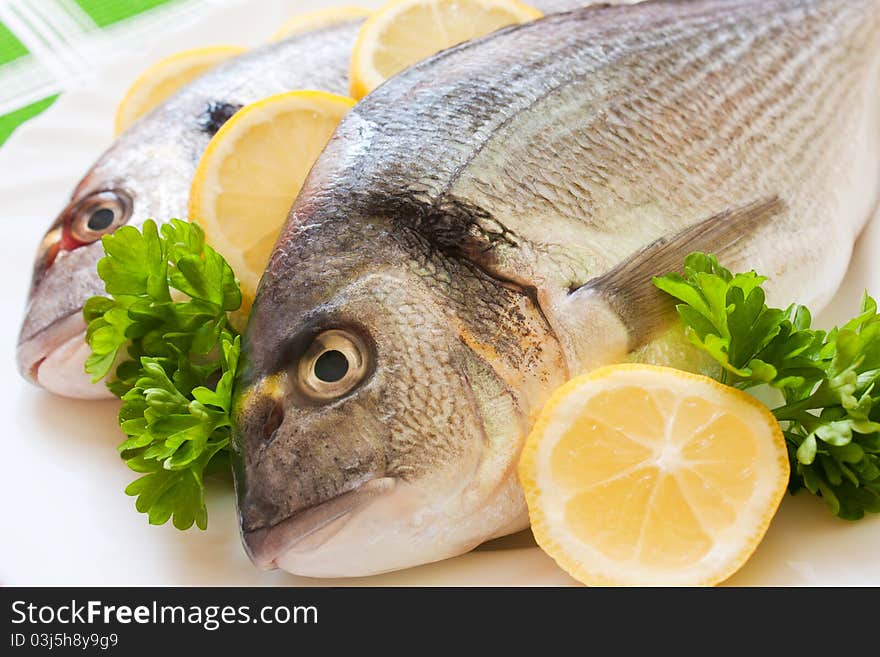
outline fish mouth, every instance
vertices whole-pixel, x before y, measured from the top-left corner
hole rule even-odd
[[[242,532],[243,542],[247,553],[254,565],[263,570],[277,569],[277,559],[296,546],[306,552],[317,549],[344,527],[356,511],[363,509],[378,497],[390,491],[396,482],[392,477],[380,477],[368,481],[355,488],[316,505],[297,512],[271,526]]]
[[[21,375],[30,382],[39,385],[38,372],[40,366],[54,350],[78,335],[84,336],[86,328],[81,309],[66,315],[27,338],[19,342],[17,349],[17,361]]]
[[[89,352],[85,339],[86,326],[81,309],[66,315],[27,338],[19,342],[16,355],[19,371],[26,380],[53,393],[68,397],[87,399],[104,399],[112,396],[105,386],[92,384],[84,369],[85,360]]]

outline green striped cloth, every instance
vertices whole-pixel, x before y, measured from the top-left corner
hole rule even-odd
[[[107,57],[108,52],[130,50],[133,44],[144,42],[136,37],[148,29],[155,29],[161,23],[172,24],[184,14],[189,14],[224,0],[0,0],[0,146],[16,128],[48,108],[60,94],[86,76]]]

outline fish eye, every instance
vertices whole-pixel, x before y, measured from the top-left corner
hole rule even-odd
[[[369,368],[369,353],[363,340],[355,333],[343,330],[335,329],[325,331],[316,336],[299,361],[297,376],[301,390],[308,397],[315,401],[328,401],[344,396],[350,392],[365,379]]]
[[[104,235],[114,230],[128,221],[132,211],[132,202],[129,195],[120,191],[102,191],[90,195],[75,205],[70,212],[70,230],[73,237],[78,241],[86,244],[94,242]]]

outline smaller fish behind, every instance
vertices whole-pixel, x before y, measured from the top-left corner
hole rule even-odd
[[[84,340],[82,309],[88,297],[105,292],[96,271],[96,262],[104,255],[99,239],[124,224],[140,227],[148,217],[163,222],[176,217],[186,217],[189,191],[194,171],[211,137],[235,111],[244,105],[273,94],[296,89],[319,89],[347,96],[349,59],[362,19],[351,19],[259,48],[220,65],[192,82],[123,133],[78,184],[68,205],[51,226],[38,249],[27,307],[19,338],[17,360],[20,373],[30,381],[60,395],[82,398],[104,398],[112,396],[103,384],[92,385],[83,368],[89,350]]]

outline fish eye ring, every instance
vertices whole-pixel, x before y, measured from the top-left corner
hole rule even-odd
[[[329,401],[340,397],[348,393],[364,380],[369,368],[369,351],[360,336],[348,331],[337,329],[331,329],[323,332],[316,336],[299,361],[297,376],[302,392],[315,401]]]
[[[132,212],[132,199],[127,193],[120,191],[106,190],[91,194],[76,204],[70,211],[69,227],[72,237],[82,243],[86,244],[94,242],[104,235],[114,230],[128,221]]]

